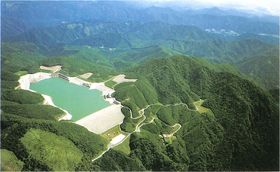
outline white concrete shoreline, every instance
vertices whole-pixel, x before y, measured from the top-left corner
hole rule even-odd
[[[45,79],[51,78],[51,74],[49,73],[41,72],[37,72],[39,73],[29,74],[28,74],[21,76],[19,80],[18,79],[19,84],[19,88],[26,90],[33,91],[31,90],[30,89],[30,84],[36,82],[38,82]]]
[[[19,88],[25,90],[26,90],[33,92],[37,92],[35,91],[30,89],[30,84],[36,82],[38,82],[42,80],[51,78],[51,74],[42,72],[37,72],[39,73],[29,74],[28,74],[21,76],[18,82],[19,82]],[[65,112],[65,115],[59,118],[58,120],[70,120],[72,119],[72,115],[66,110],[59,107],[54,104],[51,97],[47,95],[41,94],[43,96],[44,100],[43,104],[48,105],[50,105],[58,108]]]
[[[44,104],[46,105],[50,105],[58,108],[65,112],[65,115],[61,117],[58,119],[59,121],[62,120],[70,120],[72,119],[72,115],[66,110],[59,107],[54,104],[51,97],[47,95],[41,94],[44,98],[45,99]]]
[[[81,79],[77,77],[68,77],[70,83],[76,84],[82,86],[85,84],[89,84],[89,89],[95,89],[101,91],[103,96],[109,95],[109,97],[103,99],[111,104],[111,105],[98,111],[91,114],[75,122],[77,124],[82,126],[86,128],[93,133],[100,134],[114,127],[123,123],[124,116],[121,111],[122,105],[113,103],[118,101],[114,98],[110,96],[116,91],[108,87],[103,83],[107,82],[96,83],[92,83]],[[39,72],[32,74],[27,74],[20,77],[19,82],[19,88],[21,89],[37,92],[30,89],[30,83],[38,82],[42,80],[52,78],[51,73]],[[54,106],[64,111],[65,115],[58,120],[71,120],[72,116],[69,112],[56,106],[53,102],[51,97],[47,95],[41,94],[44,98],[44,104]],[[137,79],[125,79],[125,75],[122,74],[112,77],[112,81],[113,80],[118,83],[127,82],[135,82]],[[110,144],[111,146],[118,145],[124,139],[124,135],[120,135],[115,138],[113,138]]]

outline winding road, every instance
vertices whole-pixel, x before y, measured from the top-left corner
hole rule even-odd
[[[142,116],[144,117],[136,126],[134,131],[130,133],[127,133],[126,137],[120,142],[117,144],[111,145],[113,144],[109,144],[106,150],[104,151],[99,155],[93,159],[92,158],[92,162],[93,162],[100,158],[107,152],[112,148],[119,145],[125,141],[130,135],[136,132],[140,132],[140,128],[145,125],[149,124],[153,122],[155,118],[154,117],[151,121],[147,122],[144,123],[145,119],[146,121],[146,117],[144,114],[145,110],[149,108],[151,106],[159,105],[164,107],[173,106],[177,106],[181,105],[186,106],[188,110],[193,111],[198,111],[196,110],[190,109],[187,104],[180,102],[182,103],[168,104],[164,105],[160,103],[156,103],[148,105],[144,108],[140,109],[138,112],[140,115],[136,117],[134,117],[132,116],[132,112],[130,108],[125,106],[121,106],[128,109],[129,109],[130,114],[130,118],[133,119],[138,119],[142,117]],[[174,135],[174,134],[180,130],[181,126],[179,123],[177,123],[172,126],[167,124],[165,124],[171,127],[175,127],[176,125],[180,126],[176,130],[169,134],[165,134],[164,136],[166,137],[170,137]]]

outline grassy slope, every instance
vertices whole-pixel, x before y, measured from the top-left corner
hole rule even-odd
[[[66,170],[74,170],[75,168],[80,162],[83,155],[81,151],[69,140],[64,137],[48,132],[42,130],[34,129],[30,129],[20,140],[25,147],[30,156],[35,159],[47,165],[51,169],[55,171]]]
[[[1,149],[1,171],[20,171],[23,167],[24,163],[17,158],[14,153],[5,149]]]
[[[107,139],[109,140],[107,141],[109,141],[120,134],[121,134],[120,126],[118,125],[108,130],[101,134],[101,136]]]
[[[44,119],[49,120],[57,120],[61,117],[65,115],[65,112],[57,108],[50,105],[45,105],[27,104],[11,104],[9,105],[4,105],[2,106],[2,110],[7,113],[13,114],[28,118]]]
[[[40,94],[24,90],[3,90],[2,93],[2,100],[10,101],[22,104],[34,104],[43,103],[43,98]]]
[[[112,80],[110,80],[104,83],[105,85],[106,86],[113,89],[114,87],[117,83]]]
[[[25,163],[24,170],[36,170],[34,169],[43,170],[47,170],[51,168],[44,163],[35,159],[29,159],[29,153],[21,143],[20,139],[32,128],[39,129],[44,131],[51,132],[57,135],[68,139],[74,143],[74,144],[83,154],[81,162],[77,165],[75,169],[89,169],[91,160],[96,156],[102,151],[106,149],[107,143],[105,139],[100,136],[90,132],[83,127],[73,123],[65,122],[59,122],[51,121],[36,119],[29,119],[22,117],[14,115],[8,114],[3,114],[2,117],[2,147],[13,151],[17,156],[21,160]]]
[[[114,150],[119,151],[127,155],[129,155],[131,151],[129,146],[130,140],[129,136],[124,142],[117,146],[113,148]]]

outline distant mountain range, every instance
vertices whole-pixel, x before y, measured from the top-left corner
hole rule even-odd
[[[242,13],[238,11],[226,11],[215,8],[196,10],[175,10],[170,8],[150,7],[139,7],[128,2],[96,1],[92,2],[88,1],[80,2],[39,1],[35,2],[4,2],[1,4],[2,16],[2,20],[6,26],[15,21],[22,26],[11,30],[4,30],[5,35],[13,35],[13,33],[20,33],[34,27],[56,25],[65,22],[88,21],[88,20],[114,22],[120,22],[135,21],[143,23],[148,22],[162,22],[179,25],[192,25],[204,29],[210,28],[232,30],[241,34],[244,33],[255,33],[278,34],[278,18],[274,16],[265,16],[259,17]]]
[[[125,57],[126,60],[132,60],[137,61],[153,57],[150,55],[141,57],[145,52],[140,52],[141,50],[145,51],[151,47],[161,47],[168,54],[183,54],[207,58],[213,62],[234,64],[246,74],[253,76],[249,62],[259,61],[253,64],[256,70],[264,68],[259,57],[268,58],[275,58],[279,56],[279,22],[277,17],[268,15],[258,16],[233,10],[224,10],[217,8],[212,8],[196,10],[160,7],[150,7],[138,6],[129,2],[106,2],[102,1],[86,2],[48,2],[4,2],[1,4],[2,16],[2,40],[6,42],[27,42],[35,44],[40,50],[40,52],[47,56],[56,56],[68,54],[75,51],[66,51],[64,46],[87,46],[109,52],[102,55],[110,56],[112,54],[120,56],[120,60],[126,52],[133,52],[137,49],[138,54],[136,59],[135,56]],[[261,76],[259,72],[254,72],[254,78],[258,78],[262,83],[264,78],[265,80],[271,80],[271,78]],[[277,63],[266,64],[267,71],[278,68]],[[273,81],[264,81],[266,83],[274,83],[269,88],[279,87],[274,78]],[[118,66],[127,66],[122,62],[118,62]],[[157,55],[153,50],[155,57],[159,57],[161,53]],[[269,84],[262,84],[268,86]]]

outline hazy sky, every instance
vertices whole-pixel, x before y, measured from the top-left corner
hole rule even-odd
[[[268,13],[275,15],[280,15],[280,0],[142,0],[142,1],[156,5],[170,5],[175,4],[183,6],[191,6],[195,8],[198,7],[212,7],[214,6],[218,7],[231,8],[238,9],[249,10],[253,12]]]

